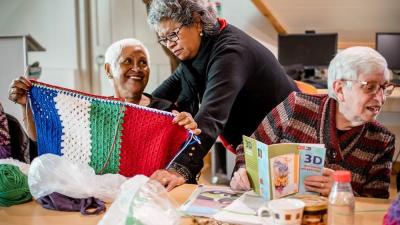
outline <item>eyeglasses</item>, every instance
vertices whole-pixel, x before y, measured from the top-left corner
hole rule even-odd
[[[380,89],[384,90],[383,91],[383,95],[386,96],[390,96],[393,92],[396,85],[392,83],[386,83],[382,85],[381,86],[378,82],[368,81],[350,80],[344,80],[342,81],[352,82],[356,82],[361,84],[361,87],[365,94],[377,94]]]
[[[167,46],[167,42],[169,41],[171,42],[175,42],[179,40],[179,36],[178,36],[181,29],[184,25],[183,23],[180,27],[176,28],[173,32],[169,33],[166,37],[159,37],[158,41],[161,45],[166,46]]]

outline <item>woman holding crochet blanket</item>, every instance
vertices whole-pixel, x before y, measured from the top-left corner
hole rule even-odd
[[[185,127],[197,135],[201,132],[197,127],[197,124],[189,113],[183,112],[178,113],[174,104],[166,100],[156,98],[144,92],[146,86],[148,81],[150,72],[149,59],[149,54],[147,48],[139,41],[135,39],[122,39],[110,45],[105,54],[105,70],[108,78],[113,88],[115,98],[123,98],[127,102],[166,111],[173,111],[176,115],[172,122]],[[11,83],[9,91],[9,99],[14,102],[20,104],[22,107],[24,118],[24,124],[28,131],[29,137],[36,141],[36,135],[35,126],[31,109],[27,110],[27,92],[32,85],[30,81],[24,77],[19,77]]]

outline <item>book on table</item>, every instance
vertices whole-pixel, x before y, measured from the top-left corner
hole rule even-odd
[[[304,194],[315,194],[306,190],[304,184],[304,180],[307,176],[322,175],[324,165],[326,149],[323,144],[293,143],[283,143],[268,145],[247,136],[243,136],[243,144],[245,156],[245,163],[251,185],[255,192],[260,195],[266,200],[274,199],[297,193]]]

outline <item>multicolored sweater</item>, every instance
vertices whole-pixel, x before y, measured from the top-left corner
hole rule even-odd
[[[33,112],[37,136],[38,154],[52,153],[57,155],[61,155],[74,162],[88,164],[98,173],[119,173],[128,177],[138,174],[151,175],[155,170],[165,168],[183,146],[190,136],[188,131],[181,126],[172,123],[173,117],[172,113],[128,103],[112,98],[91,95],[38,82],[33,81],[33,86],[28,93]]]
[[[6,115],[0,102],[0,159],[5,158],[7,158],[11,156],[10,138],[8,124],[7,120]]]
[[[395,145],[395,136],[377,122],[371,122],[358,126],[346,131],[337,131],[335,117],[337,101],[325,95],[310,95],[292,92],[289,97],[269,113],[259,126],[252,136],[253,137],[267,144],[288,142],[299,143],[322,143],[327,148],[325,166],[334,170],[349,170],[352,174],[352,187],[355,195],[367,197],[388,198],[389,194],[388,190],[390,181],[390,175]],[[237,150],[236,168],[244,166],[243,146],[239,146]]]

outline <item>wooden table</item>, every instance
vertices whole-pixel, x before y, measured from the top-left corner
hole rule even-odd
[[[6,208],[0,206],[0,225],[28,225],[32,224],[37,225],[92,225],[97,224],[104,214],[93,216],[84,216],[77,212],[62,212],[44,209],[40,205],[33,201],[31,202]],[[390,204],[389,200],[365,198],[356,198],[356,224],[369,225],[382,224],[382,220],[385,213]],[[170,196],[180,205],[185,202],[196,186],[194,185],[184,185],[177,188],[170,192]],[[182,218],[182,224],[191,224],[191,219],[189,218]]]

